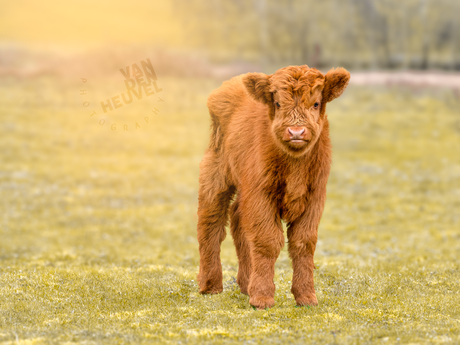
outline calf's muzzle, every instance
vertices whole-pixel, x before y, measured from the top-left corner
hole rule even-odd
[[[308,141],[311,139],[311,135],[309,131],[304,127],[287,127],[284,134],[283,139],[285,141]]]

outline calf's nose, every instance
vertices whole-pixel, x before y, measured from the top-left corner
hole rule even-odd
[[[305,128],[301,127],[288,127],[289,136],[291,140],[305,139]]]

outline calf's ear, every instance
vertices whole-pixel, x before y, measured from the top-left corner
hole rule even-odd
[[[249,94],[257,100],[263,103],[267,104],[271,104],[273,101],[273,96],[269,89],[270,89],[270,85],[269,78],[266,74],[260,73],[247,73],[243,78],[243,82]]]
[[[325,77],[325,81],[323,91],[323,102],[329,102],[339,97],[343,92],[347,86],[350,78],[350,73],[346,69],[342,68],[338,68],[336,69],[332,69],[328,71]]]

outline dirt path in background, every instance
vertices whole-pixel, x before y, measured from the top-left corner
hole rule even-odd
[[[443,72],[429,71],[425,72],[413,71],[399,71],[385,72],[352,72],[351,76],[350,84],[359,85],[382,85],[386,86],[397,85],[403,85],[417,87],[441,87],[454,89],[460,91],[460,73],[456,72]]]
[[[243,62],[233,63],[222,65],[214,65],[199,57],[164,52],[150,51],[134,52],[118,55],[113,52],[104,52],[98,51],[91,53],[74,54],[52,53],[39,55],[35,52],[17,48],[0,46],[0,77],[12,77],[20,79],[36,78],[45,75],[55,75],[63,77],[78,78],[82,75],[97,75],[102,76],[119,74],[118,69],[126,65],[128,61],[137,61],[150,57],[160,75],[173,75],[179,77],[208,77],[225,80],[237,75],[249,72],[260,71],[260,65]],[[377,85],[388,86],[403,85],[416,88],[435,87],[454,89],[460,98],[460,71],[377,71],[373,72],[367,71],[351,71],[350,85]],[[321,70],[325,73],[328,70]]]

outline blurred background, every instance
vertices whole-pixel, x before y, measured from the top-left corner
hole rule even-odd
[[[283,1],[261,0],[244,1],[202,0],[135,1],[129,4],[123,1],[84,1],[65,3],[51,0],[39,4],[32,1],[23,0],[12,3],[2,0],[1,23],[1,75],[15,73],[20,74],[45,72],[59,69],[79,68],[87,72],[90,67],[85,58],[111,59],[101,66],[97,66],[98,71],[108,69],[139,51],[148,52],[163,75],[202,75],[229,74],[245,70],[262,70],[270,72],[283,66],[305,64],[318,68],[341,66],[354,70],[438,70],[451,71],[460,69],[460,3],[454,0],[344,0],[325,0],[320,3],[307,0],[287,0]]]
[[[283,66],[306,64],[324,71],[341,65],[351,71],[350,85],[341,97],[328,105],[333,151],[333,163],[315,260],[319,301],[325,301],[327,294],[345,294],[338,286],[369,286],[361,272],[383,284],[391,299],[399,287],[391,285],[399,271],[415,280],[425,279],[422,272],[438,272],[436,291],[424,290],[427,296],[447,295],[454,290],[440,281],[458,282],[460,195],[460,1],[456,0],[177,0],[147,1],[95,0],[64,1],[0,0],[0,267],[2,315],[0,339],[40,336],[54,338],[66,330],[106,328],[109,313],[162,304],[173,290],[197,299],[196,275],[198,267],[196,219],[199,164],[207,145],[210,121],[206,105],[207,96],[226,79],[245,72],[272,73]],[[150,59],[162,90],[104,114],[100,102],[127,91],[121,70]],[[277,263],[276,285],[284,292],[276,297],[293,305],[288,285],[292,272],[285,246]],[[229,235],[222,248],[225,290],[235,289],[237,260]],[[427,309],[423,314],[430,333],[435,320],[442,327],[458,329],[458,314],[448,322]],[[140,331],[130,319],[109,331],[123,338]],[[68,304],[76,295],[94,302],[76,307]],[[458,308],[452,303],[435,303],[446,315]],[[417,308],[425,303],[414,294],[405,298]],[[77,340],[98,339],[95,333],[79,333]],[[341,305],[339,310],[355,310],[356,302],[351,296],[350,305]],[[251,332],[250,321],[234,332]],[[176,319],[165,314],[164,324]],[[57,315],[67,323],[53,323]],[[107,313],[106,318],[96,318],[96,313]],[[407,325],[407,332],[421,328]],[[116,293],[121,285],[124,298]],[[247,306],[243,296],[238,303]]]

